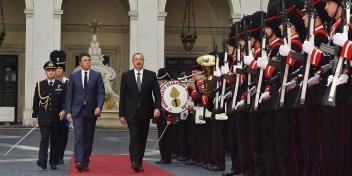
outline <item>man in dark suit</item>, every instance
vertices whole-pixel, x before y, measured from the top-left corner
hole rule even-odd
[[[64,116],[64,112],[62,110],[65,98],[65,84],[59,81],[55,81],[55,75],[56,67],[52,61],[45,62],[44,68],[47,78],[41,81],[37,82],[35,89],[33,100],[33,111],[32,115],[33,125],[39,124],[41,136],[38,161],[37,160],[37,165],[43,169],[47,168],[48,151],[49,143],[50,141],[50,154],[49,163],[51,169],[57,169],[58,159],[58,142],[57,144],[61,124],[63,120]]]
[[[120,95],[119,112],[120,122],[124,125],[127,121],[130,135],[130,142],[129,149],[131,164],[131,168],[136,172],[144,171],[142,166],[142,162],[145,150],[150,121],[153,117],[158,118],[160,115],[161,100],[160,91],[155,72],[144,69],[144,57],[141,53],[137,53],[132,56],[132,61],[134,68],[123,73],[121,78]],[[153,95],[155,101],[153,101]]]
[[[90,69],[91,65],[91,60],[90,55],[86,54],[82,54],[80,57],[80,62],[81,70],[78,71],[71,74],[67,88],[66,100],[66,104],[67,120],[72,121],[73,119],[73,124],[75,136],[75,142],[74,153],[75,159],[76,169],[81,172],[85,172],[89,171],[88,164],[89,166],[89,158],[91,154],[97,117],[99,117],[104,104],[105,92],[104,84],[102,79],[102,75],[98,72],[94,70]]]

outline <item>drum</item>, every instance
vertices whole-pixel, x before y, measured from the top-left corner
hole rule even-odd
[[[186,109],[187,97],[188,99],[187,85],[177,80],[174,80],[166,82],[160,86],[161,98],[161,104],[164,110],[165,110],[171,113],[178,114],[185,111]]]

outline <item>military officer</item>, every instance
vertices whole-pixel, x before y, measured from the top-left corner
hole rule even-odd
[[[35,89],[33,100],[33,108],[32,119],[34,125],[39,125],[41,136],[38,161],[37,160],[37,165],[43,169],[47,168],[48,151],[49,141],[50,143],[50,150],[49,163],[51,169],[57,169],[58,159],[58,137],[60,129],[60,123],[64,118],[64,112],[62,111],[65,97],[65,84],[59,81],[56,81],[55,78],[56,67],[52,61],[49,61],[44,64],[44,68],[47,78],[41,81],[37,82]]]

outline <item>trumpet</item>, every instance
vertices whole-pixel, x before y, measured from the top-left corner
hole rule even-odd
[[[188,79],[196,75],[203,74],[203,71],[199,71],[201,72],[194,73],[190,75],[187,75],[183,77],[178,78],[177,77],[178,81],[183,82],[189,82],[189,80]]]

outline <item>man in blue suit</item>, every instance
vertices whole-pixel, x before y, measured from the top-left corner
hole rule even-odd
[[[67,119],[71,121],[73,120],[73,124],[75,136],[75,142],[74,153],[76,168],[79,172],[88,172],[89,158],[91,154],[94,136],[96,120],[100,115],[103,107],[105,95],[105,90],[102,75],[98,72],[94,70],[90,69],[91,65],[91,60],[90,55],[86,54],[81,54],[79,63],[82,69],[71,74],[69,80],[70,80],[67,87],[66,102],[66,107]]]

